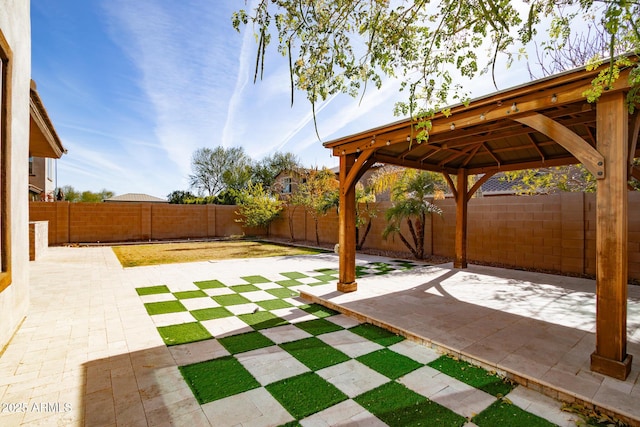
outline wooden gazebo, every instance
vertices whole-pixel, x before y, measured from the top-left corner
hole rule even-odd
[[[588,103],[583,95],[600,70],[589,71],[578,69],[493,94],[472,101],[468,106],[460,105],[452,107],[449,115],[437,114],[432,118],[432,125],[427,142],[417,143],[412,120],[404,120],[325,143],[340,159],[339,272],[338,290],[344,292],[357,291],[355,263],[355,183],[373,163],[378,162],[443,173],[456,200],[455,268],[466,268],[467,205],[470,198],[484,182],[497,172],[581,163],[597,178],[596,236],[597,254],[597,289],[596,348],[591,357],[591,370],[624,380],[630,372],[632,356],[626,353],[627,281],[627,194],[629,177],[640,175],[633,166],[640,126],[640,116],[637,112],[630,116],[625,98],[630,89],[627,69],[602,96],[597,103]],[[467,183],[469,175],[479,175],[476,182],[470,189]]]

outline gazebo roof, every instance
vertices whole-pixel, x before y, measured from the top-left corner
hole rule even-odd
[[[495,93],[473,100],[467,106],[460,104],[451,107],[450,114],[437,113],[432,118],[428,141],[420,143],[416,141],[415,121],[407,119],[324,143],[337,156],[368,151],[368,160],[433,171],[454,174],[460,169],[466,169],[469,174],[475,174],[582,163],[600,178],[604,175],[604,168],[597,165],[601,160],[595,150],[595,128],[597,103],[587,103],[583,93],[600,70],[590,71],[580,68]],[[628,71],[621,75],[609,92],[628,89]],[[580,141],[576,142],[576,136],[594,148],[593,153]],[[568,135],[558,139],[558,132]],[[553,140],[562,139],[563,145]]]

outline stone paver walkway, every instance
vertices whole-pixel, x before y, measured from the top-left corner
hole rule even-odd
[[[335,255],[209,262],[122,269],[109,248],[51,248],[42,259],[31,264],[31,311],[0,360],[0,425],[83,425],[92,426],[133,425],[278,425],[294,418],[273,398],[278,382],[295,371],[336,387],[347,398],[313,415],[301,417],[301,425],[338,425],[348,419],[354,425],[385,425],[357,403],[364,391],[383,385],[398,383],[464,416],[471,416],[495,400],[428,366],[439,354],[432,349],[405,340],[388,346],[383,350],[412,360],[422,366],[390,382],[389,373],[374,372],[375,363],[367,359],[377,343],[354,333],[359,322],[345,315],[329,315],[325,320],[339,327],[335,331],[316,335],[299,328],[308,312],[296,319],[294,309],[309,302],[291,297],[287,323],[262,328],[253,323],[231,321],[225,326],[206,318],[202,320],[184,314],[209,316],[215,308],[225,308],[225,298],[207,298],[221,307],[188,293],[199,289],[194,283],[214,280],[239,285],[239,277],[272,276],[284,272],[310,272],[338,268]],[[499,280],[503,290],[492,294],[498,307],[488,307],[478,286],[464,298],[448,285],[453,275],[444,268],[434,277],[435,267],[423,267],[402,272],[388,272],[383,276],[362,276],[357,294],[341,295],[335,293],[335,283],[283,287],[303,290],[366,316],[366,306],[378,310],[371,297],[390,292],[379,287],[381,283],[396,284],[394,294],[377,299],[384,302],[379,318],[392,311],[394,297],[401,296],[395,303],[421,337],[419,300],[427,295],[462,301],[467,309],[459,309],[450,318],[426,297],[422,310],[438,314],[440,333],[428,339],[445,348],[443,324],[457,319],[459,333],[452,335],[461,343],[464,336],[490,337],[496,333],[489,314],[476,319],[477,333],[463,333],[475,317],[467,312],[480,301],[501,322],[500,312],[521,318],[523,330],[537,325],[525,324],[522,313],[508,313],[509,308],[537,310],[525,302],[540,287],[549,293],[559,285],[524,281],[517,277]],[[180,372],[181,367],[233,358],[259,382],[258,387],[201,405]],[[507,397],[522,409],[546,418],[559,425],[572,425],[572,415],[560,412],[559,402],[523,387],[516,387]],[[312,338],[346,355],[344,362],[311,369],[292,355],[290,344]],[[593,351],[588,346],[590,307],[575,307],[558,291],[555,300],[567,302],[567,307],[584,310],[572,326],[551,324],[543,330],[555,338],[559,327],[573,331],[579,344],[575,350],[565,351],[563,360]],[[215,338],[168,346],[158,328],[191,322],[194,318]],[[149,315],[147,303],[162,302],[164,297],[138,294],[135,289],[166,285],[170,292],[187,310]],[[268,292],[269,285],[249,282],[260,290],[242,288],[249,303],[227,320],[243,318],[252,303],[262,308],[257,313],[284,310],[264,302],[283,298]],[[220,342],[242,331],[258,332],[274,344],[233,354]],[[631,379],[624,383],[600,377],[600,383],[628,397],[637,396],[634,385],[639,373],[635,364]],[[529,354],[521,347],[556,343],[538,336],[539,341],[516,345],[505,339],[505,350],[515,355]],[[506,370],[510,366],[481,355],[480,360]],[[475,281],[484,283],[486,273],[471,269]],[[549,304],[531,316],[549,317]],[[358,260],[362,265],[387,259],[364,257]],[[277,418],[269,422],[258,414],[271,414]],[[469,345],[452,349],[466,355]],[[507,270],[497,270],[491,274],[512,274]],[[429,280],[434,285],[415,290]],[[569,293],[579,295],[588,291],[574,290]],[[522,368],[522,376],[532,375]],[[471,396],[466,403],[460,396]],[[407,328],[407,322],[395,326]]]

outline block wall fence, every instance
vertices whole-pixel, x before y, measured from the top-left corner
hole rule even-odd
[[[580,274],[595,274],[595,194],[564,193],[545,196],[510,196],[475,198],[470,200],[468,208],[468,235],[467,254],[470,262],[495,263],[508,266]],[[30,202],[29,221],[48,221],[49,245],[83,243],[212,238],[245,235],[266,236],[265,230],[243,228],[235,212],[238,207],[218,205],[182,205],[139,203],[96,203]],[[455,201],[451,199],[434,201],[443,211],[442,216],[434,215],[426,224],[425,254],[430,255],[454,257],[455,219]],[[295,241],[315,241],[315,221],[301,206],[282,214],[270,227],[269,237],[290,239],[290,216]],[[629,192],[628,253],[629,277],[640,280],[640,192]],[[384,241],[381,234],[385,226],[384,213],[390,202],[381,202],[376,205],[377,213],[363,248],[384,251],[405,252],[407,258],[412,257],[397,236]],[[335,244],[338,240],[338,217],[335,208],[318,220],[318,231],[321,243]],[[408,231],[404,225],[403,231],[408,238]]]

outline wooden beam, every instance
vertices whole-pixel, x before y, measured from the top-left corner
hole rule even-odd
[[[451,178],[449,174],[443,172],[442,174],[449,187],[449,188],[453,195],[453,198],[457,200],[457,191],[456,187]]]
[[[628,129],[628,111],[626,106],[624,93],[603,94],[597,105],[597,149],[604,157],[607,169],[607,177],[597,181],[596,204],[596,348],[591,357],[591,370],[622,380],[626,380],[631,368],[632,356],[627,354],[627,292],[628,270],[627,248],[628,244],[628,195],[627,191]]]
[[[582,138],[566,127],[555,121],[539,113],[530,113],[525,115],[514,117],[513,120],[526,125],[549,137],[563,147],[579,160],[594,176],[597,179],[603,179],[605,175],[604,159],[602,155]]]
[[[628,164],[629,172],[630,176],[633,166],[634,156],[635,156],[638,138],[640,131],[640,113],[636,110],[633,118],[633,122],[630,128],[629,141]]]
[[[469,201],[473,195],[474,194],[475,194],[480,187],[496,173],[494,170],[493,172],[489,172],[485,174],[479,179],[475,182],[471,189],[468,192],[467,197],[467,201]]]
[[[367,149],[358,156],[357,156],[353,166],[349,170],[344,187],[345,189],[354,186],[357,181],[362,175],[370,166],[371,164],[367,162],[375,151],[372,149]]]
[[[466,252],[467,240],[467,201],[468,177],[466,169],[459,169],[457,176],[456,213],[455,251],[454,268],[467,268],[467,256]]]
[[[356,241],[356,214],[355,181],[348,178],[349,176],[353,177],[352,170],[360,168],[356,164],[356,154],[340,155],[339,182],[340,180],[339,205],[339,280],[337,284],[337,290],[341,292],[352,292],[357,290],[355,263]]]

